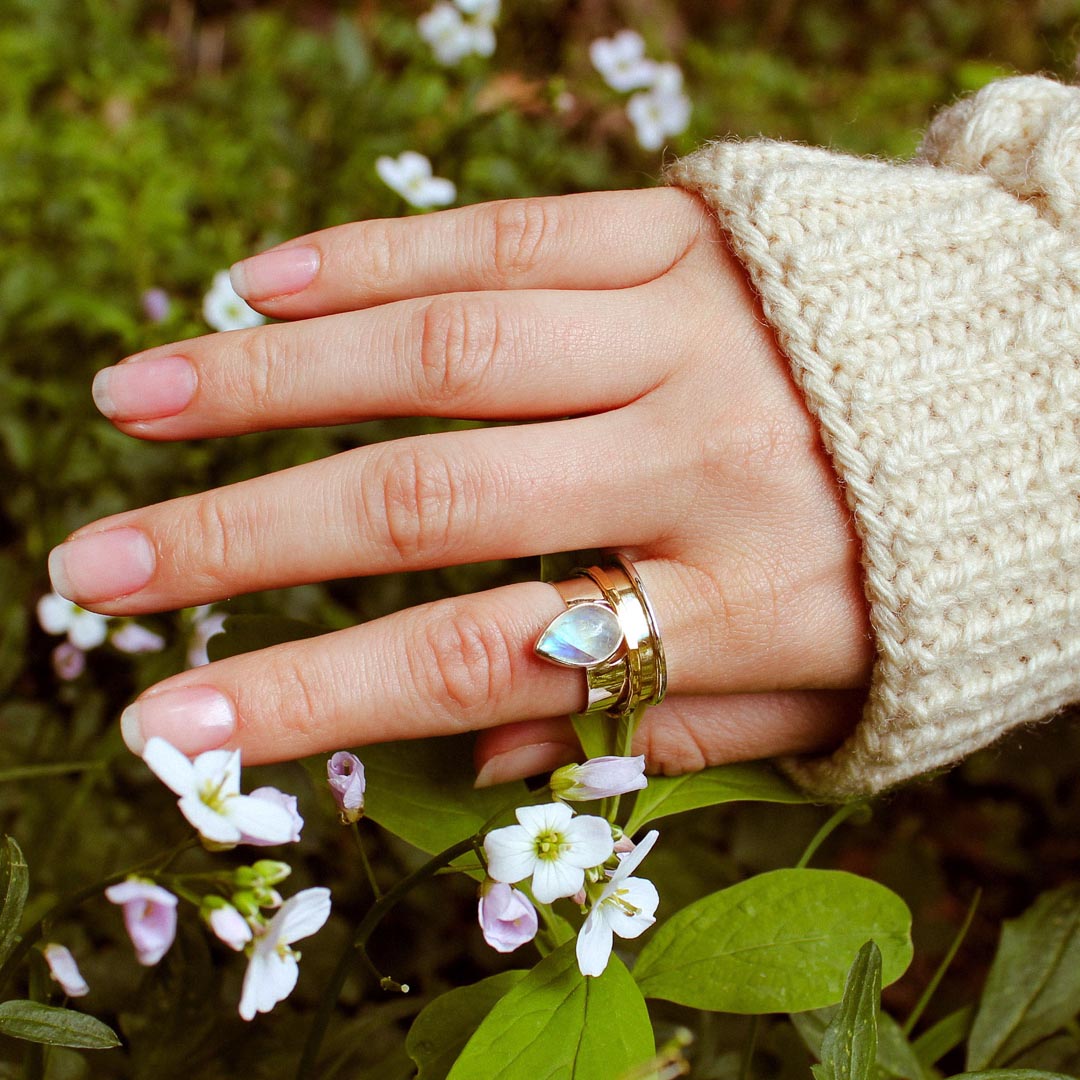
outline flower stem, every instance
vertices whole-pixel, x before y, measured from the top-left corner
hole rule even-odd
[[[352,822],[351,831],[358,851],[365,876],[377,901],[382,897],[382,891],[376,879],[364,845],[358,822]]]
[[[751,1020],[749,1029],[743,1049],[738,1080],[751,1080],[752,1074],[752,1065],[760,1023],[760,1016],[754,1015]]]
[[[376,900],[356,928],[351,949],[344,950],[338,964],[325,988],[318,1008],[310,1026],[296,1072],[296,1080],[303,1080],[312,1075],[322,1041],[357,950],[366,955],[367,941],[386,914],[411,891],[461,855],[476,849],[482,840],[476,833],[434,856]]]
[[[856,812],[862,810],[866,804],[856,801],[844,805],[828,818],[811,839],[796,865],[798,869],[805,868],[822,843],[835,829]]]
[[[614,739],[614,756],[626,757],[631,755],[633,736],[642,718],[645,706],[641,705],[631,712],[620,717],[617,723]],[[616,795],[603,800],[601,806],[601,816],[605,817],[610,822],[615,823],[618,813],[621,795]]]

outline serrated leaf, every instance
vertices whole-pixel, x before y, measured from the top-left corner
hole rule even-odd
[[[414,1022],[406,1039],[405,1049],[418,1068],[416,1080],[444,1080],[473,1033],[495,1005],[528,974],[526,970],[513,970],[494,975],[468,986],[457,988],[441,995],[424,1008]]]
[[[655,931],[638,958],[633,972],[645,996],[665,999],[694,1008],[745,1014],[807,1011],[840,1001],[852,955],[870,938],[881,948],[884,985],[894,982],[906,969],[912,957],[910,913],[902,898],[878,883],[839,870],[783,869],[759,875],[699,900],[678,912]]]
[[[966,1066],[971,1071],[1007,1063],[1027,1048],[1056,1031],[1072,1020],[1080,1009],[1080,885],[1070,885],[1041,895],[1024,914],[1003,924],[1000,943],[989,972],[969,1038]]]
[[[530,793],[523,783],[515,782],[482,789],[474,789],[475,771],[472,759],[472,737],[465,735],[374,745],[359,750],[366,771],[365,816],[423,851],[434,854],[470,836],[502,809],[530,802]]]
[[[877,1058],[877,1025],[881,988],[881,952],[872,940],[866,942],[859,951],[849,970],[840,1007],[824,1033],[821,1050],[821,1062],[826,1080],[873,1080]]]
[[[19,846],[12,837],[5,837],[0,849],[0,965],[5,962],[19,942],[19,931],[29,886],[28,866]]]
[[[86,1049],[107,1049],[122,1045],[114,1030],[92,1016],[72,1010],[50,1006],[27,1000],[10,1000],[0,1003],[0,1033],[16,1038],[46,1045]]]
[[[737,801],[751,801],[785,803],[803,803],[810,801],[770,766],[760,763],[740,763],[715,767],[682,776],[649,778],[649,785],[638,793],[625,830],[631,834],[661,818],[688,810]]]
[[[586,978],[578,972],[574,942],[569,942],[543,960],[493,1008],[470,1039],[447,1080],[613,1080],[649,1060],[656,1050],[646,1004],[625,966],[613,955],[602,976]]]
[[[207,654],[210,660],[214,661],[276,645],[321,635],[328,632],[326,628],[284,617],[261,615],[230,615],[225,620],[221,631],[208,639]]]

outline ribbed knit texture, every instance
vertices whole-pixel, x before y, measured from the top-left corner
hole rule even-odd
[[[785,762],[796,781],[825,797],[847,797],[875,791],[955,761],[1021,723],[1042,719],[1080,698],[1080,90],[1035,76],[998,81],[936,117],[915,163],[892,164],[768,141],[715,142],[674,164],[668,180],[699,193],[717,213],[758,292],[839,473],[862,542],[866,589],[878,651],[868,703],[854,735],[833,755]]]

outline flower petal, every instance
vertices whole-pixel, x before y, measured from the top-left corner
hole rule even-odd
[[[264,962],[259,969],[260,978],[256,988],[256,1007],[259,1012],[266,1013],[271,1011],[277,1003],[286,999],[295,987],[298,980],[298,963],[295,955],[291,953],[280,954],[276,951],[264,954]]]
[[[562,831],[565,839],[560,858],[573,865],[583,868],[598,866],[605,862],[612,854],[614,843],[609,822],[605,818],[583,815],[574,818]]]
[[[196,795],[182,797],[177,805],[185,817],[204,839],[221,844],[235,844],[240,840],[241,834],[240,829],[226,818],[209,807]]]
[[[331,894],[329,889],[322,887],[304,889],[288,899],[281,907],[272,919],[268,933],[276,935],[276,941],[289,944],[307,937],[319,931],[327,921],[331,911]]]
[[[537,861],[535,843],[531,832],[519,824],[493,830],[487,834],[484,840],[484,848],[488,863],[488,873],[494,880],[510,884],[523,880],[532,874]]]
[[[562,857],[555,859],[540,859],[536,861],[532,879],[532,892],[539,903],[551,903],[557,898],[573,896],[584,885],[584,870],[567,862]]]
[[[293,841],[295,830],[294,817],[286,807],[264,798],[237,794],[226,798],[222,814],[239,832],[241,838],[261,844],[283,844]]]
[[[646,879],[630,878],[622,882],[618,890],[619,899],[639,910],[634,916],[623,910],[621,906],[611,900],[602,901],[606,919],[613,932],[623,938],[635,938],[655,923],[654,914],[659,902],[659,897],[654,884]]]
[[[594,908],[586,919],[579,932],[576,944],[576,954],[581,974],[587,976],[599,976],[605,971],[613,946],[613,936],[612,931],[600,909]]]
[[[518,807],[514,812],[520,824],[534,837],[544,832],[565,832],[573,817],[572,809],[557,801],[531,806]]]
[[[74,957],[68,948],[58,943],[48,943],[42,951],[50,972],[50,977],[60,985],[66,995],[70,997],[81,997],[89,993],[89,987],[82,975]]]
[[[36,610],[39,624],[44,631],[50,634],[60,634],[67,633],[77,606],[57,593],[48,593],[39,599]]]
[[[615,884],[629,877],[649,853],[657,841],[659,834],[657,830],[651,830],[635,847],[632,851],[622,858],[619,865],[613,873],[609,884]]]
[[[106,640],[108,629],[107,620],[105,616],[90,612],[76,611],[69,624],[68,631],[68,640],[77,647],[83,650],[89,650],[101,645]]]
[[[177,795],[184,796],[195,793],[196,779],[192,764],[188,758],[164,739],[155,736],[148,740],[142,756],[145,763],[158,778]]]
[[[239,750],[211,750],[199,754],[192,763],[196,786],[200,791],[208,787],[214,789],[222,799],[239,793],[241,764]]]

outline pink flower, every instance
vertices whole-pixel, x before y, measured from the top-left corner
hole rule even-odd
[[[135,949],[138,962],[145,966],[152,966],[159,962],[171,946],[175,937],[177,922],[177,897],[154,883],[136,878],[130,878],[124,882],[109,887],[104,891],[108,901],[122,906],[126,929]]]
[[[274,787],[265,786],[254,790],[249,793],[249,798],[261,800],[281,808],[289,815],[292,821],[292,834],[286,842],[299,842],[304,821],[297,809],[297,797],[282,792]],[[271,846],[280,842],[275,840],[269,840],[255,836],[243,834],[238,842],[253,846]]]
[[[533,905],[524,893],[504,883],[487,882],[482,888],[478,908],[478,920],[487,944],[500,953],[511,952],[535,938],[538,927],[538,915]]]
[[[328,783],[341,816],[342,822],[346,824],[355,822],[363,816],[366,784],[365,770],[359,758],[350,752],[338,751],[327,761],[327,771]]]
[[[644,775],[645,761],[643,754],[633,757],[606,756],[591,759],[582,764],[572,764],[561,767],[552,774],[550,781],[551,793],[558,799],[570,801],[587,801],[616,796],[645,788],[648,783]]]
[[[164,322],[170,315],[171,303],[168,293],[160,288],[149,288],[142,293],[140,299],[142,309],[147,318],[154,323]]]
[[[72,954],[68,948],[56,943],[48,943],[42,951],[49,969],[51,978],[59,984],[68,997],[81,997],[89,993],[89,987],[82,975]]]
[[[235,951],[241,951],[254,935],[248,922],[235,907],[222,900],[219,904],[213,907],[203,916],[216,937]]]
[[[64,641],[55,647],[51,655],[52,666],[57,677],[65,681],[72,681],[77,678],[86,670],[86,656],[84,651],[69,641]]]
[[[155,632],[135,622],[127,622],[114,632],[111,637],[111,644],[121,652],[129,654],[139,654],[160,652],[165,646],[165,639]]]

